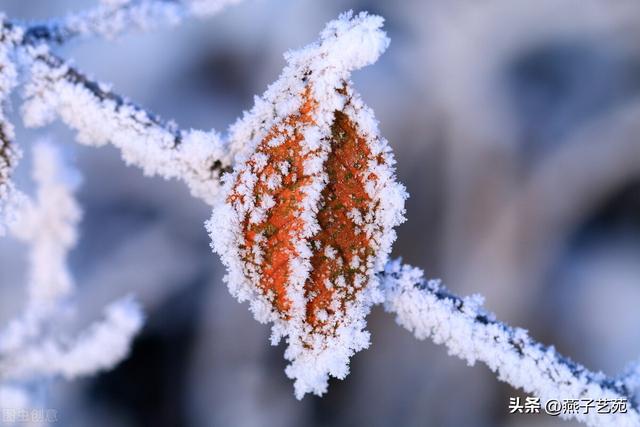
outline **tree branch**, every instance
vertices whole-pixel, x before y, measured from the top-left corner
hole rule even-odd
[[[509,326],[496,320],[494,315],[482,309],[482,297],[476,296],[462,298],[451,293],[437,281],[425,281],[422,270],[394,261],[389,263],[381,275],[385,297],[385,310],[396,314],[396,322],[410,331],[420,340],[430,338],[437,344],[444,344],[448,349],[449,353],[467,361],[470,366],[477,361],[485,363],[501,380],[541,398],[545,402],[552,399],[627,399],[629,406],[627,413],[600,414],[593,410],[586,414],[582,411],[574,414],[560,415],[566,418],[574,418],[591,426],[640,426],[640,411],[629,380],[616,379],[591,371],[556,352],[554,348],[539,343],[530,337],[525,330]]]
[[[110,90],[107,86],[93,81],[42,47],[26,47],[31,60],[31,77],[25,88],[25,100],[22,110],[25,126],[38,127],[48,124],[57,117],[77,132],[77,139],[80,143],[99,146],[110,143],[119,149],[126,163],[141,167],[146,175],[159,175],[167,179],[181,179],[187,184],[194,196],[211,204],[218,188],[221,174],[229,170],[231,160],[225,143],[215,131],[180,130],[174,123],[166,122]]]
[[[167,179],[181,179],[188,185],[192,194],[208,203],[212,203],[219,186],[221,175],[230,170],[231,158],[227,145],[215,131],[181,130],[172,122],[165,121],[111,90],[108,85],[95,82],[51,52],[46,42],[62,42],[69,39],[55,35],[77,33],[60,30],[63,26],[36,26],[26,28],[5,20],[2,27],[4,38],[3,46],[10,45],[24,52],[21,57],[32,73],[25,87],[25,102],[22,109],[25,126],[38,127],[48,124],[57,117],[70,127],[78,132],[78,142],[90,145],[103,145],[110,142],[121,151],[126,162],[142,168],[146,175],[159,175]],[[163,7],[180,7],[186,17],[188,12],[193,15],[217,12],[228,0],[192,0],[187,2],[144,1],[126,4],[119,9],[122,13],[129,13],[131,19],[142,16],[153,3]]]
[[[242,0],[113,0],[86,11],[70,14],[61,19],[29,24],[15,23],[25,28],[24,38],[26,42],[32,44],[40,42],[62,44],[77,38],[86,38],[94,36],[101,36],[109,38],[114,38],[126,32],[138,30],[148,30],[164,26],[174,26],[191,17],[207,17],[215,14],[230,4],[237,3]]]
[[[20,156],[20,152],[14,144],[14,128],[5,113],[9,97],[17,82],[17,70],[11,59],[13,52],[12,46],[16,39],[13,32],[7,31],[4,27],[0,27],[0,236],[4,234],[6,224],[10,223],[15,217],[15,211],[20,202],[20,196],[11,179],[15,167]]]

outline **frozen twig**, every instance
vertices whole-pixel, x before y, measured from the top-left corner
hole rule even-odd
[[[45,125],[58,117],[71,128],[77,131],[77,141],[83,144],[99,146],[110,143],[120,150],[126,163],[141,167],[146,174],[184,180],[193,195],[211,203],[219,185],[220,174],[229,169],[230,161],[225,144],[217,133],[192,130],[186,131],[178,129],[175,124],[164,121],[110,90],[108,86],[93,81],[48,51],[45,45],[30,47],[26,50],[31,58],[31,74],[29,83],[25,87],[25,100],[22,111],[26,126],[37,127]]]
[[[215,131],[181,130],[172,122],[165,121],[112,91],[109,86],[93,81],[50,51],[50,43],[61,43],[78,36],[98,35],[113,37],[130,28],[148,29],[165,23],[174,24],[190,16],[210,16],[220,11],[225,6],[240,0],[143,0],[139,1],[111,0],[89,11],[69,16],[65,19],[44,24],[25,25],[3,19],[2,26],[2,63],[0,87],[0,96],[5,100],[15,83],[15,66],[8,54],[19,51],[20,65],[30,70],[30,78],[25,86],[25,102],[22,109],[25,125],[34,127],[43,126],[58,117],[78,133],[78,141],[85,144],[98,145],[110,143],[120,149],[126,162],[141,167],[146,174],[181,179],[186,182],[194,196],[211,204],[217,191],[220,175],[230,169],[231,161],[226,145]],[[0,202],[7,198],[12,185],[7,177],[15,162],[7,143],[0,150]],[[5,120],[0,120],[5,141],[11,137],[13,127]],[[8,203],[0,203],[0,214],[7,209]]]
[[[71,171],[62,167],[59,154],[52,145],[41,143],[34,147],[34,164],[33,177],[38,185],[37,195],[34,203],[27,203],[12,230],[14,235],[31,246],[30,273],[28,292],[29,300],[35,310],[44,305],[53,304],[69,295],[73,288],[73,282],[67,267],[67,254],[77,241],[77,225],[81,217],[81,212],[72,192],[77,186],[79,178]]]
[[[126,297],[109,304],[104,311],[104,319],[91,325],[87,330],[71,341],[53,336],[45,336],[36,342],[23,346],[17,351],[4,356],[3,365],[6,369],[0,373],[0,379],[14,381],[45,377],[61,376],[66,379],[73,379],[80,376],[92,375],[98,372],[112,368],[128,355],[132,340],[142,327],[143,317],[139,306],[132,298]]]
[[[77,186],[78,180],[73,171],[66,168],[62,162],[60,154],[52,145],[42,143],[35,146],[33,176],[38,186],[36,200],[24,202],[18,221],[12,224],[12,233],[30,246],[28,300],[23,313],[0,330],[0,390],[13,396],[22,389],[27,396],[28,392],[20,386],[55,376],[69,378],[90,374],[112,367],[126,356],[133,338],[141,328],[143,320],[141,309],[133,299],[126,297],[111,304],[105,309],[105,319],[96,323],[74,340],[64,333],[62,326],[66,321],[67,305],[74,289],[72,278],[67,265],[68,253],[77,240],[77,226],[81,213],[72,192]],[[0,402],[5,408],[6,402]]]
[[[636,407],[640,407],[640,360],[637,360],[629,365],[625,372],[620,376],[620,380],[625,384],[627,388],[632,394],[635,401]]]
[[[17,70],[12,60],[13,46],[17,39],[15,33],[2,27],[0,31],[0,235],[4,234],[5,226],[15,219],[15,213],[20,197],[11,179],[12,172],[15,167],[20,154],[14,143],[14,129],[5,114],[9,100],[9,97],[17,82]]]
[[[382,275],[386,310],[396,314],[396,321],[415,335],[420,340],[430,338],[437,344],[444,344],[451,355],[457,356],[472,365],[477,361],[483,362],[496,374],[499,379],[538,397],[543,401],[569,399],[626,399],[629,406],[626,413],[599,414],[594,411],[579,411],[573,414],[562,414],[568,418],[574,418],[591,426],[602,426],[631,427],[640,425],[640,415],[632,386],[636,388],[639,374],[637,367],[625,380],[609,378],[602,373],[591,372],[584,367],[557,353],[555,349],[539,343],[532,339],[525,330],[509,326],[496,320],[494,315],[482,309],[482,298],[477,296],[462,298],[451,293],[437,281],[425,281],[422,270],[401,263],[396,260],[388,264]]]
[[[29,43],[42,42],[61,44],[75,38],[97,36],[113,38],[131,30],[149,30],[164,26],[174,26],[191,17],[204,17],[214,15],[228,5],[240,2],[242,0],[104,0],[96,7],[86,11],[71,14],[61,19],[25,25],[25,38]]]

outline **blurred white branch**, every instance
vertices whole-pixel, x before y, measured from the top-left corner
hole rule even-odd
[[[629,407],[627,413],[601,414],[594,412],[563,415],[568,418],[572,417],[591,426],[640,426],[640,414],[634,393],[639,381],[640,370],[634,369],[625,380],[609,378],[602,373],[595,373],[559,354],[554,348],[538,343],[529,336],[526,330],[509,326],[496,320],[495,316],[482,308],[483,299],[479,296],[459,297],[451,293],[436,280],[426,281],[421,270],[407,265],[402,265],[400,261],[393,261],[388,264],[382,276],[386,310],[396,314],[396,322],[410,331],[420,340],[430,338],[437,344],[444,344],[448,349],[449,354],[459,357],[472,366],[477,360],[484,363],[496,374],[499,379],[538,397],[543,401],[570,399],[627,399]]]
[[[113,38],[130,31],[141,30],[145,31],[164,26],[174,26],[191,17],[207,17],[215,14],[228,5],[241,2],[239,0],[102,0],[99,6],[89,10],[71,14],[61,19],[25,25],[25,38],[31,43],[38,41],[62,44],[72,39],[82,37],[101,36],[109,38]]]
[[[75,339],[64,333],[69,298],[73,291],[73,281],[68,269],[68,252],[77,240],[77,225],[82,214],[72,193],[78,183],[77,174],[64,166],[59,152],[49,143],[40,143],[34,147],[34,163],[33,176],[38,186],[36,200],[25,202],[18,221],[12,225],[12,233],[30,246],[28,297],[23,313],[0,330],[0,394],[14,396],[23,384],[29,384],[60,375],[67,378],[90,374],[113,367],[127,355],[131,342],[142,326],[143,317],[139,305],[130,296],[115,302],[106,307],[104,320],[96,323]],[[23,389],[24,395],[28,397],[28,391]]]
[[[27,202],[19,218],[12,228],[13,235],[31,246],[30,273],[28,292],[29,303],[34,310],[39,310],[68,296],[73,289],[73,282],[67,267],[67,254],[77,241],[77,225],[81,217],[81,211],[72,193],[79,183],[79,176],[64,168],[59,154],[53,146],[47,143],[40,143],[34,147],[33,165],[33,178],[37,185],[37,193],[34,202]]]
[[[63,339],[49,336],[40,337],[38,341],[20,348],[4,356],[2,364],[5,368],[2,372],[2,380],[21,381],[41,377],[53,377],[59,375],[67,379],[73,379],[80,376],[92,375],[101,371],[111,369],[128,355],[132,340],[142,327],[143,317],[139,305],[132,298],[126,297],[109,304],[104,311],[104,319],[91,325],[87,330],[68,343],[68,338]]]

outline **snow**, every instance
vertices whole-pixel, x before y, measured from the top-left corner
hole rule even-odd
[[[628,389],[629,389],[635,398],[634,402],[637,407],[640,407],[640,359],[630,364],[625,373],[621,377],[621,381],[623,381]]]

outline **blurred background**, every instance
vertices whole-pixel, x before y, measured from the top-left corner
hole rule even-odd
[[[182,127],[225,130],[279,74],[284,64],[282,53],[313,41],[326,22],[349,8],[383,15],[392,44],[379,62],[354,74],[355,87],[376,113],[382,132],[395,150],[400,180],[408,187],[407,222],[399,228],[394,254],[425,270],[428,277],[440,277],[456,294],[480,293],[487,297],[486,307],[507,323],[528,329],[533,336],[592,369],[615,375],[640,355],[640,54],[640,4],[636,1],[549,0],[429,1],[246,0],[214,17],[175,28],[128,36],[116,41],[92,40],[71,43],[58,51],[95,79],[113,83],[114,89]],[[294,400],[292,385],[284,373],[283,346],[269,346],[269,328],[254,321],[248,307],[233,300],[222,281],[223,267],[210,249],[203,223],[211,213],[205,204],[191,198],[183,184],[144,177],[138,169],[126,167],[114,148],[86,148],[73,143],[73,133],[59,124],[37,131],[18,129],[18,142],[27,154],[35,139],[48,134],[62,144],[85,178],[78,197],[84,209],[80,241],[70,258],[78,287],[77,301],[87,319],[97,317],[105,303],[131,291],[141,299],[149,319],[129,358],[114,371],[81,381],[52,383],[51,407],[58,409],[59,425],[70,426],[499,426],[577,426],[545,415],[508,415],[509,397],[524,395],[501,382],[483,365],[469,367],[429,341],[418,342],[379,307],[368,317],[373,345],[352,359],[350,375],[343,381],[331,380],[328,395]],[[7,238],[0,240],[0,323],[22,310],[26,249]],[[88,8],[93,2],[74,0],[0,0],[0,8],[11,18],[42,19]],[[27,155],[18,171],[21,188],[31,188]]]

